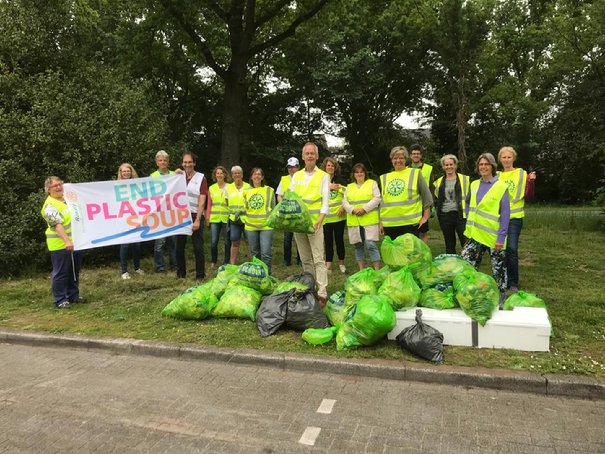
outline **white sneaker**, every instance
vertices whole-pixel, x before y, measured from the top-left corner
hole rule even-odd
[[[139,268],[140,269],[136,269],[135,272],[141,275],[146,273],[141,269]]]
[[[339,268],[341,272],[341,273],[345,274],[346,272],[346,266],[344,264],[340,264],[339,267]]]
[[[131,278],[128,272],[126,272],[122,274],[122,279],[125,280],[131,279]]]

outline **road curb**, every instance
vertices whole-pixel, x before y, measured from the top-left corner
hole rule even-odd
[[[128,339],[90,337],[70,334],[55,334],[4,329],[0,329],[0,342],[11,344],[50,347],[61,347],[100,351],[124,355],[141,355],[188,360],[199,360],[279,368],[283,370],[363,376],[385,379],[411,381],[503,390],[548,395],[605,400],[605,380],[594,377],[548,374],[542,375],[529,372],[519,372],[502,369],[472,368],[453,366],[422,364],[405,361],[366,359],[345,359],[304,354],[273,352],[245,349],[232,349],[192,344],[177,344],[155,341]]]

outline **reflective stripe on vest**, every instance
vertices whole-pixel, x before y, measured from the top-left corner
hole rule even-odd
[[[332,223],[339,222],[346,219],[346,213],[341,214],[343,215],[338,216],[338,211],[342,208],[342,204],[345,188],[341,185],[338,191],[330,190],[329,211],[325,218],[324,223]]]
[[[209,223],[227,223],[229,214],[227,200],[226,198],[227,184],[221,189],[217,183],[216,183],[209,187],[209,193],[211,201],[210,216]]]
[[[495,247],[500,226],[500,214],[499,212],[500,202],[504,194],[508,189],[506,184],[497,180],[484,196],[479,204],[477,204],[477,192],[480,184],[480,180],[475,180],[470,186],[471,195],[470,200],[468,218],[464,235],[475,240],[480,243],[491,248]]]
[[[197,214],[198,212],[199,203],[200,189],[204,177],[203,173],[195,172],[187,185],[187,196],[189,204],[189,208],[192,214]]]
[[[72,240],[71,229],[71,214],[67,204],[52,197],[48,196],[43,205],[41,211],[42,216],[44,217],[44,212],[47,205],[50,204],[55,207],[62,217],[64,222],[62,224],[66,234],[70,240]],[[45,232],[47,246],[49,251],[55,251],[65,249],[65,243],[56,232],[57,231],[47,223],[47,228]]]
[[[373,199],[373,185],[375,181],[371,179],[367,179],[359,188],[356,183],[348,184],[346,193],[348,202],[352,205],[353,208],[361,208]],[[365,226],[374,225],[379,223],[379,219],[378,208],[368,212],[361,216],[347,214],[347,226]]]
[[[468,193],[470,181],[470,177],[463,174],[457,173],[457,177],[461,188],[461,204],[462,214],[463,218],[466,218],[466,200]],[[436,180],[434,184],[435,188],[434,193],[437,198],[439,197],[439,190],[442,183],[444,177],[441,177]]]
[[[245,230],[251,230],[255,231],[262,230],[271,230],[270,226],[265,228],[264,224],[270,213],[274,204],[274,189],[268,186],[263,187],[253,188],[251,187],[246,189],[243,194],[246,212],[245,221]]]
[[[510,201],[510,218],[524,218],[524,200],[527,178],[527,173],[522,169],[518,168],[511,171],[505,172],[498,172],[499,174],[498,180],[504,183],[506,183],[508,188]]]
[[[426,182],[427,186],[431,187],[430,186],[430,179],[433,168],[431,165],[423,163],[421,170],[421,173]]]
[[[418,180],[420,173],[419,169],[409,168],[399,171],[394,171],[381,176],[382,189],[381,187],[382,200],[380,206],[380,219],[383,225],[388,227],[392,226],[411,225],[420,221],[423,212],[421,199],[418,190]],[[392,185],[391,192],[387,189]]]
[[[302,199],[307,205],[313,224],[315,224],[319,219],[322,202],[321,187],[324,176],[327,176],[327,173],[319,169],[317,169],[307,184],[305,181],[305,170],[303,169],[294,174],[291,184],[291,190],[294,190]]]
[[[235,183],[229,183],[227,186],[229,219],[235,222],[236,214],[240,213],[244,213],[245,210],[243,193],[245,189],[251,188],[249,184],[244,181],[242,186],[239,190],[235,185]],[[240,216],[240,218],[243,222],[245,216]]]

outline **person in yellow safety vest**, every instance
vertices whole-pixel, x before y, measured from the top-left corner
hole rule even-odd
[[[72,304],[86,302],[79,294],[79,276],[82,260],[82,251],[75,251],[71,233],[71,214],[64,198],[63,180],[55,176],[50,176],[45,180],[44,189],[48,195],[41,209],[41,214],[47,224],[46,235],[46,241],[50,254],[52,267],[51,282],[55,307],[59,309],[65,309],[70,308]]]
[[[431,213],[432,199],[428,186],[421,174],[420,170],[406,167],[406,161],[408,157],[407,149],[403,146],[395,146],[390,153],[390,157],[394,170],[380,176],[382,202],[380,206],[380,223],[381,234],[387,235],[392,239],[409,232],[419,237],[419,229],[428,222]]]
[[[380,232],[378,208],[381,200],[380,190],[376,181],[367,178],[367,172],[364,164],[358,163],[353,166],[351,175],[354,182],[348,185],[343,200],[343,206],[347,214],[347,222],[349,241],[354,245],[357,264],[360,270],[365,267],[364,252],[364,243],[366,247],[375,270],[380,269],[381,259],[378,244]]]
[[[231,176],[234,182],[227,184],[227,194],[229,210],[229,226],[231,246],[230,255],[230,263],[236,265],[239,252],[241,237],[246,235],[244,227],[245,217],[245,210],[243,194],[244,190],[250,187],[248,183],[243,181],[243,169],[237,165],[231,168]]]
[[[227,191],[227,187],[229,174],[226,168],[219,165],[212,172],[212,179],[215,183],[208,188],[209,194],[207,206],[206,221],[206,226],[210,228],[211,236],[211,268],[217,267],[218,253],[218,244],[221,231],[223,231],[224,243],[224,256],[223,263],[226,264],[230,263],[230,253],[231,245],[228,219],[229,217]]]
[[[434,174],[432,166],[423,162],[424,148],[419,144],[414,144],[410,147],[411,167],[420,169],[423,177],[429,188],[429,190],[432,194],[434,190]],[[419,236],[424,242],[428,244],[429,234],[428,235],[429,227],[429,223],[427,222],[419,227]]]
[[[263,170],[257,167],[252,169],[250,180],[251,187],[247,188],[243,193],[245,209],[245,228],[252,255],[261,260],[267,265],[269,274],[271,274],[272,264],[272,251],[273,229],[269,227],[265,227],[264,224],[275,205],[275,193],[273,188],[265,185],[265,176]]]
[[[499,180],[496,172],[497,166],[494,156],[490,153],[482,153],[478,159],[475,167],[481,178],[472,182],[466,201],[467,222],[464,234],[468,239],[461,253],[462,257],[478,269],[485,251],[489,249],[493,275],[498,285],[500,292],[500,309],[506,296],[507,283],[506,260],[505,246],[510,214],[509,198],[507,185]]]
[[[469,176],[457,173],[458,158],[452,154],[446,154],[441,158],[440,163],[446,175],[436,180],[434,186],[435,203],[438,221],[444,237],[446,250],[446,254],[456,254],[456,235],[458,236],[461,247],[464,247],[466,240],[464,233],[466,226],[466,199],[470,185],[470,180]]]
[[[156,272],[160,273],[165,271],[163,252],[164,245],[166,245],[169,257],[169,264],[171,271],[176,271],[176,240],[174,236],[168,236],[170,237],[159,238],[154,241],[154,266]],[[169,170],[169,154],[163,150],[159,150],[155,156],[155,161],[158,169],[149,175],[152,177],[160,177],[174,174],[174,171]]]
[[[281,177],[280,181],[276,190],[277,201],[281,202],[286,191],[289,189],[291,180],[293,176],[299,169],[299,160],[295,157],[291,157],[287,160],[287,164],[286,166],[288,174]],[[292,254],[292,247],[293,233],[284,230],[283,234],[284,266],[291,266]],[[301,265],[300,255],[299,255],[297,250],[297,264]]]
[[[318,148],[314,143],[308,142],[302,148],[302,159],[305,164],[304,168],[294,174],[290,187],[301,197],[308,207],[314,226],[314,234],[294,233],[294,237],[303,263],[303,270],[312,274],[316,282],[320,305],[325,306],[327,299],[327,290],[328,280],[325,262],[325,250],[322,224],[329,211],[329,175],[317,167],[316,163],[319,158]]]
[[[121,277],[125,280],[132,279],[128,271],[127,266],[128,250],[131,249],[134,269],[135,273],[140,275],[145,273],[140,266],[140,258],[141,254],[140,247],[140,243],[137,242],[133,243],[121,244],[120,247]],[[126,180],[139,177],[136,171],[130,163],[123,163],[118,167],[117,180]]]
[[[517,158],[517,152],[511,147],[503,147],[499,150],[498,159],[502,165],[503,171],[499,173],[499,180],[507,184],[509,192],[510,204],[510,220],[507,235],[507,240],[506,253],[508,286],[511,293],[517,292],[519,283],[518,256],[518,246],[520,233],[523,225],[524,211],[524,207],[525,201],[533,199],[536,175],[536,172],[527,172],[523,169],[514,167],[514,163]]]
[[[346,224],[346,215],[342,203],[346,183],[340,176],[340,167],[338,163],[334,158],[326,157],[323,162],[320,168],[330,176],[330,194],[329,211],[325,218],[323,226],[326,257],[326,263],[327,273],[331,272],[334,250],[333,245],[336,244],[336,248],[339,261],[339,268],[342,274],[346,273],[346,267],[344,262],[345,256],[344,231]]]

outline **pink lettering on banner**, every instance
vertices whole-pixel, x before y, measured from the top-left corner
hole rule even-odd
[[[117,217],[117,215],[109,213],[109,209],[107,201],[102,204],[103,214],[105,219],[116,219]]]
[[[87,216],[89,220],[93,220],[93,219],[95,215],[100,213],[101,209],[100,205],[92,203],[86,205]]]
[[[187,201],[186,194],[185,192],[179,192],[174,195],[173,200],[173,205],[177,208],[183,209],[188,207]],[[183,202],[180,201],[180,198],[184,198]]]

